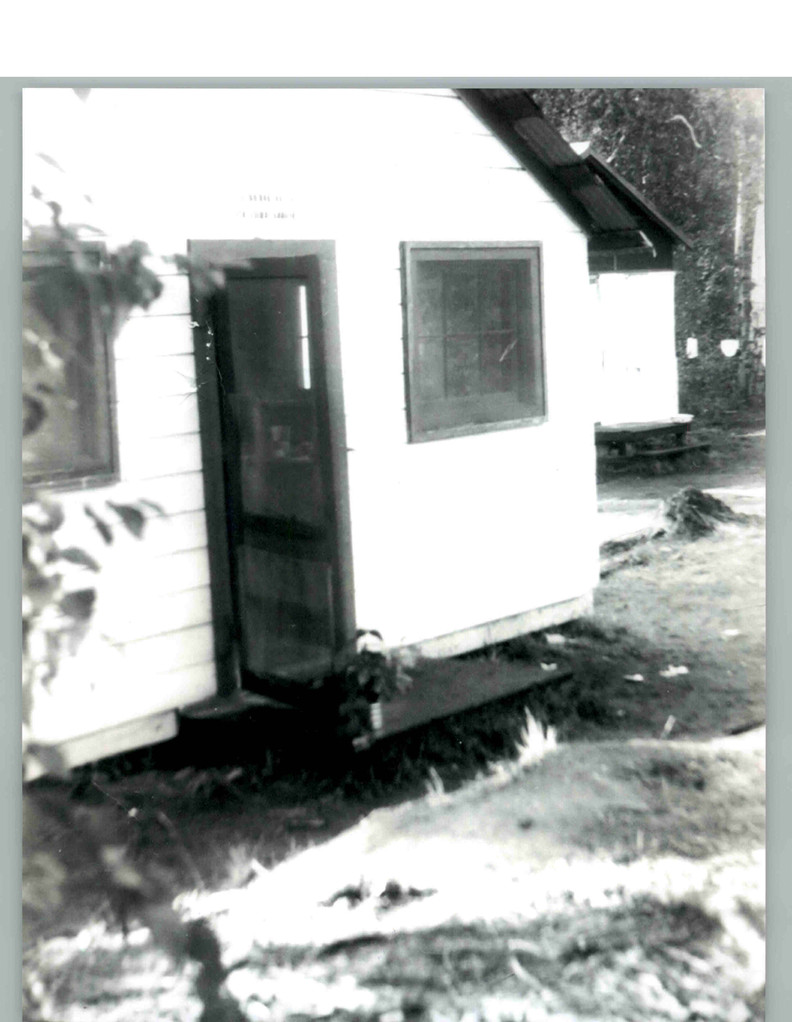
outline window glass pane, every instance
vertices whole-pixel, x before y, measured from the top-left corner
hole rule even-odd
[[[415,330],[419,337],[442,336],[443,332],[443,267],[435,262],[416,262],[414,269]]]
[[[515,312],[516,290],[515,286],[516,268],[511,263],[493,262],[480,264],[479,276],[482,312],[482,330],[489,331],[514,328],[516,319]]]
[[[519,385],[519,351],[516,332],[502,330],[493,333],[485,334],[482,339],[481,351],[482,371],[482,393],[494,393],[516,391]]]
[[[477,275],[475,266],[459,262],[443,264],[445,279],[445,329],[450,334],[465,334],[479,330],[478,313]]]
[[[327,563],[289,557],[244,543],[239,549],[238,566],[240,584],[244,597],[240,603],[245,666],[255,673],[266,675],[277,668],[309,660],[324,661],[333,647],[334,624],[330,567]]]
[[[298,285],[299,291],[299,340],[300,348],[299,361],[300,369],[299,373],[301,389],[311,390],[311,365],[307,286],[302,283]]]
[[[446,395],[450,397],[476,395],[480,389],[479,354],[479,335],[451,335],[446,338]]]
[[[296,277],[240,277],[227,280],[226,293],[233,362],[233,383],[227,383],[230,408],[238,429],[242,509],[247,513],[311,524],[322,522],[325,512],[318,456],[315,395],[311,385],[308,290],[305,282]]]
[[[479,249],[466,246],[435,247],[416,245],[411,250],[411,291],[408,295],[409,320],[411,436],[415,439],[428,439],[496,424],[528,420],[544,414],[543,360],[537,270],[537,249],[493,246]]]
[[[36,284],[35,271],[31,271],[31,277],[23,283],[24,328],[26,333],[25,391],[43,399],[47,414],[40,426],[23,439],[23,472],[26,480],[42,484],[111,473],[113,469],[111,422],[109,403],[109,368],[103,335],[96,320],[87,288],[69,284],[68,277],[60,282],[59,299],[53,302],[46,319],[33,297]],[[48,356],[47,351],[57,355],[57,362]],[[38,272],[56,273],[50,269]]]
[[[310,381],[310,367],[307,374],[303,361],[305,329],[305,285],[296,278],[271,279],[231,278],[226,284],[231,333],[238,339],[235,360],[236,392],[253,396],[270,395],[282,398],[308,389],[305,384]]]
[[[444,340],[442,335],[433,337],[417,337],[415,344],[415,362],[414,373],[420,395],[424,398],[443,398],[445,394],[445,373]]]

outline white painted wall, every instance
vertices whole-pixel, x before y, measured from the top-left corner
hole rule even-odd
[[[91,632],[74,657],[64,660],[58,675],[48,688],[36,692],[30,737],[39,741],[63,740],[200,700],[215,691],[207,542],[191,330],[185,277],[166,276],[164,297],[148,313],[131,319],[114,344],[121,481],[110,486],[55,494],[68,518],[57,539],[64,546],[74,544],[90,551],[103,566],[100,576],[75,567],[70,578],[75,588],[97,584],[98,602]],[[165,516],[150,515],[142,541],[134,538],[120,525],[114,529],[113,545],[105,545],[82,509],[86,503],[113,525],[119,520],[104,502],[134,502],[142,497],[163,506]]]
[[[389,644],[413,643],[586,594],[597,582],[590,305],[585,237],[451,93],[341,90],[189,91],[95,90],[84,107],[44,89],[25,99],[29,151],[46,151],[51,127],[60,147],[59,162],[75,169],[82,184],[72,194],[90,193],[93,214],[116,240],[142,236],[160,253],[185,251],[187,239],[335,239],[349,463],[356,608],[359,626],[380,629]],[[185,278],[170,276],[165,294],[148,315],[132,319],[115,346],[123,482],[90,500],[142,496],[164,503],[170,518],[154,523],[144,543],[121,542],[106,562],[101,628],[118,646],[101,649],[112,669],[75,669],[60,686],[74,712],[68,721],[52,703],[51,732],[92,728],[203,697],[214,687],[195,391]],[[399,242],[420,241],[541,241],[548,421],[536,427],[408,445],[404,390]],[[66,108],[75,126],[62,130]]]
[[[598,364],[595,406],[595,419],[604,425],[628,422],[645,422],[668,418],[678,413],[678,383],[675,344],[674,297],[674,271],[652,271],[646,272],[600,274],[592,285],[592,337]]]

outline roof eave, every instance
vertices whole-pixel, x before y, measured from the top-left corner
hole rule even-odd
[[[486,100],[482,94],[484,90],[470,89],[455,89],[455,93],[471,111],[500,141],[523,168],[531,173],[545,190],[552,196],[577,225],[588,235],[595,233],[595,227],[585,209],[536,156],[526,142],[517,133],[507,118],[503,117]],[[581,166],[585,166],[584,161],[580,160]]]
[[[586,163],[597,173],[604,177],[609,184],[637,205],[643,215],[661,229],[670,235],[677,242],[692,250],[694,242],[670,221],[625,178],[616,170],[590,149],[582,155]]]
[[[615,247],[621,247],[620,238],[626,231],[639,239],[640,225],[618,196],[596,175],[585,159],[573,149],[543,116],[541,110],[527,93],[521,91],[514,95],[491,99],[486,89],[456,89],[456,94],[479,120],[493,133],[523,168],[532,175],[589,239],[603,240],[613,236]],[[537,123],[530,129],[532,122],[541,122],[542,132],[536,133]]]
[[[589,240],[589,251],[596,253],[618,253],[628,251],[636,251],[650,249],[654,247],[643,231],[637,230],[630,231],[615,231],[593,235]]]

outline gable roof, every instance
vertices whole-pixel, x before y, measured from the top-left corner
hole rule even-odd
[[[572,144],[572,148],[582,157],[593,172],[603,178],[606,185],[615,193],[626,208],[640,219],[644,218],[667,235],[671,242],[682,244],[689,248],[693,247],[693,241],[669,220],[621,174],[592,150],[589,143]]]
[[[670,235],[669,241],[690,245],[690,241],[668,221],[621,176],[593,154],[577,152],[545,118],[527,89],[456,89],[456,94],[502,143],[524,168],[532,174],[596,246],[599,251],[645,248],[649,242],[642,230],[642,217],[646,217]]]

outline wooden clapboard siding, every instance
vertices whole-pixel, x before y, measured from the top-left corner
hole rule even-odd
[[[209,697],[214,693],[216,684],[214,666],[210,661],[161,673],[136,670],[127,673],[123,652],[115,650],[104,666],[113,673],[110,683],[98,687],[92,684],[77,662],[66,664],[52,693],[42,698],[36,738],[41,742],[66,743],[83,735],[93,735],[131,722],[138,721]],[[126,746],[103,745],[98,755],[108,755],[122,750]],[[78,766],[83,760],[72,762]]]
[[[124,440],[120,447],[120,456],[122,476],[126,480],[138,480],[143,481],[173,475],[179,473],[200,471],[202,466],[199,434],[195,433],[168,437]]]
[[[205,549],[207,543],[205,517],[203,509],[164,515],[149,510],[142,537],[136,538],[123,525],[112,505],[125,502],[135,491],[133,483],[129,488],[117,494],[114,487],[88,494],[80,493],[77,500],[61,501],[67,512],[67,521],[59,533],[60,545],[81,547],[92,554],[102,567],[100,578],[102,585],[117,585],[124,589],[130,571],[137,580],[142,593],[134,595],[141,600],[145,594],[145,572],[148,566],[180,552]],[[93,521],[82,512],[85,504],[111,527],[113,537],[110,546],[104,543]],[[142,482],[137,489],[137,497],[130,502],[148,498],[148,491]],[[86,569],[74,568],[82,573]]]
[[[59,757],[62,765],[68,769],[130,750],[166,741],[178,733],[178,724],[176,715],[172,710],[155,715],[149,714],[142,718],[125,719],[113,726],[102,726],[100,730],[83,734],[59,743]],[[30,782],[47,773],[47,763],[33,757],[26,760],[24,778],[25,782]]]
[[[202,510],[204,505],[203,478],[201,471],[192,471],[149,479],[142,484],[137,481],[124,481],[107,490],[108,496],[116,502],[134,502],[143,498],[161,506],[165,518],[177,514]],[[147,510],[153,521],[159,517],[154,509]]]
[[[188,315],[153,316],[154,306],[152,307],[152,315],[130,318],[123,328],[114,344],[114,354],[116,359],[161,357],[166,355],[193,354],[191,319]]]
[[[98,585],[98,599],[91,637],[64,667],[59,682],[34,719],[34,735],[82,749],[80,736],[108,731],[109,741],[125,723],[205,699],[217,690],[212,638],[207,542],[192,336],[185,276],[165,275],[163,295],[146,314],[131,317],[115,342],[116,414],[121,479],[116,484],[62,495],[67,517],[62,540],[90,550],[102,565],[101,575],[87,580]],[[107,502],[134,503],[143,499],[162,507],[162,515],[150,507],[143,539],[136,540],[121,527]],[[107,548],[82,509],[87,503],[116,527],[114,542]]]
[[[114,555],[127,555],[138,558],[143,563],[182,551],[204,548],[207,545],[205,515],[201,509],[163,516],[153,514],[148,519],[143,537],[139,539],[132,536],[124,529],[117,529],[112,551]],[[109,522],[115,519],[112,513],[104,512]],[[140,494],[145,498],[146,492],[145,487],[141,484]]]
[[[145,570],[147,593],[151,598],[170,593],[176,593],[209,584],[210,579],[207,552],[204,547],[176,552],[146,561]]]
[[[120,359],[116,361],[116,398],[118,402],[148,400],[175,395],[185,395],[194,394],[196,387],[196,370],[193,355],[166,355],[153,358]]]
[[[200,511],[203,507],[202,471],[189,471],[143,480],[128,479],[92,489],[60,493],[57,498],[67,513],[67,527],[70,534],[76,530],[82,532],[81,541],[85,540],[87,534],[92,536],[96,529],[89,521],[83,519],[82,511],[84,504],[101,513],[108,500],[117,503],[134,503],[145,499],[161,507],[162,514],[154,507],[142,507],[150,522],[185,512]]]
[[[144,677],[151,674],[161,674],[181,668],[205,663],[211,660],[213,655],[213,645],[212,630],[208,624],[204,624],[136,640],[119,645],[126,663],[127,669]]]
[[[199,692],[204,692],[204,697],[214,694],[216,679],[215,667],[213,661],[207,661],[182,667],[164,674],[155,676],[158,683],[164,688],[168,687],[174,692],[186,692],[190,693],[189,699],[184,699],[176,705],[180,708],[196,701],[195,695]]]
[[[116,413],[119,434],[124,437],[153,438],[199,432],[199,422],[197,397],[195,393],[187,393],[173,396],[150,399],[128,396],[126,400],[116,405]]]
[[[102,628],[109,639],[115,643],[125,643],[140,639],[179,631],[212,622],[209,585],[198,588],[157,596],[150,596],[143,607],[133,605],[126,607],[118,600],[103,616]]]

